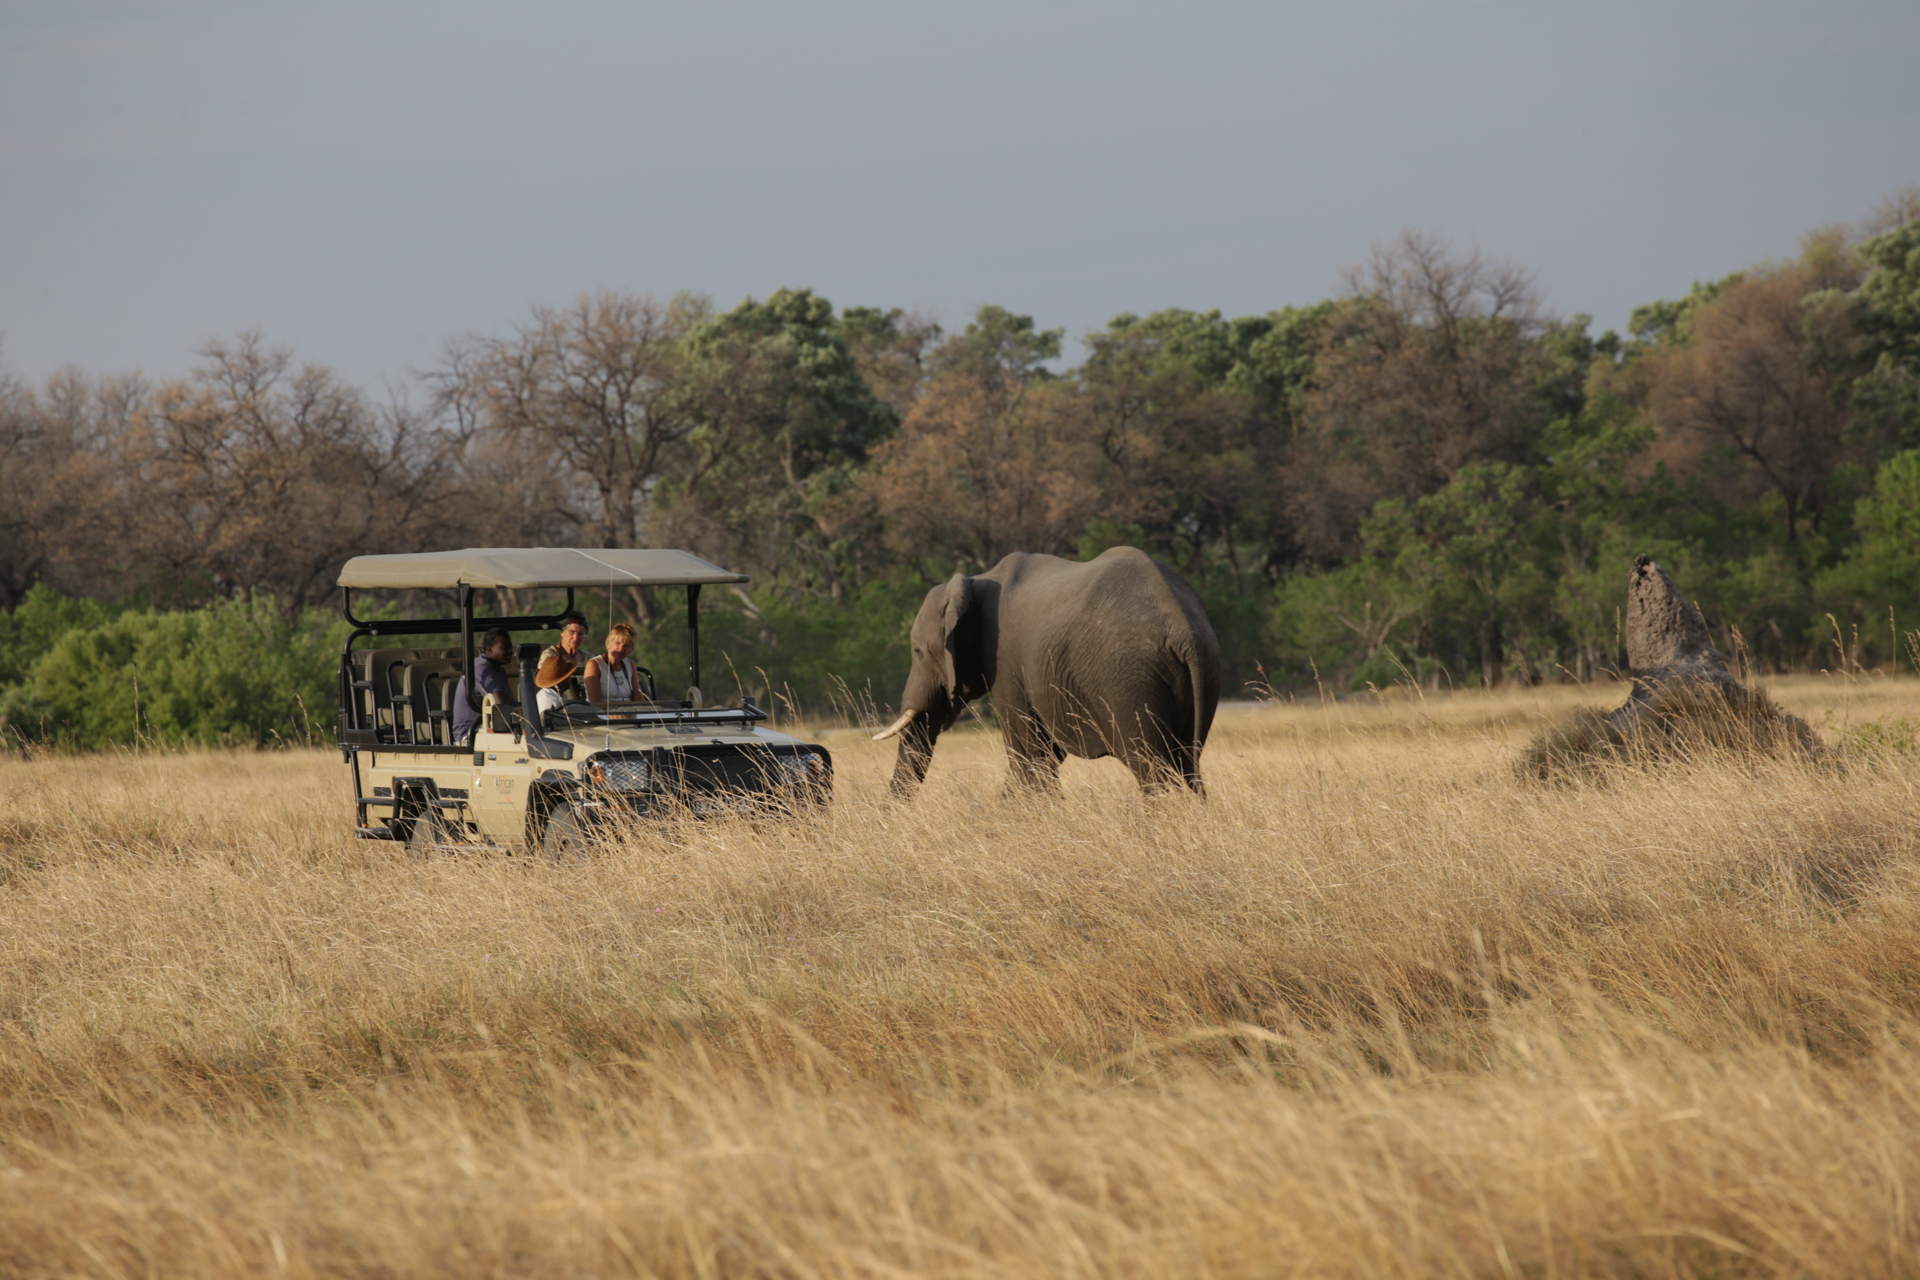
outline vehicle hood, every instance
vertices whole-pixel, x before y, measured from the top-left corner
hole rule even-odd
[[[543,735],[550,740],[573,744],[576,761],[597,752],[638,752],[661,748],[680,748],[705,745],[759,745],[776,748],[782,747],[803,748],[810,745],[795,737],[775,731],[740,725],[686,724],[619,726],[597,726],[552,730]]]

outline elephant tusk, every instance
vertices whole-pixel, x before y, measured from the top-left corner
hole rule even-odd
[[[899,719],[886,729],[873,737],[873,741],[882,741],[897,735],[909,725],[919,713],[915,710],[909,710],[903,712]]]

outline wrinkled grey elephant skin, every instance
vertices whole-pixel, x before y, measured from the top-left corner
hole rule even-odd
[[[1059,763],[1068,755],[1091,759],[1116,756],[1150,792],[1176,782],[1202,793],[1199,758],[1217,707],[1220,681],[1220,649],[1200,599],[1179,573],[1134,548],[1118,547],[1085,564],[1042,554],[1014,553],[978,576],[958,575],[930,591],[911,628],[912,663],[897,722],[877,738],[901,737],[892,786],[897,795],[910,794],[924,778],[936,740],[970,702],[991,692],[1006,738],[1013,786],[1057,788]]]

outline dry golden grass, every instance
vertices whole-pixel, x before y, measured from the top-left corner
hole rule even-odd
[[[1843,770],[1710,761],[1553,789],[1521,787],[1510,766],[1529,735],[1578,704],[1618,705],[1617,688],[1226,710],[1204,760],[1212,799],[1143,801],[1117,764],[1069,762],[1060,800],[1003,799],[999,741],[976,731],[943,740],[927,790],[909,806],[884,798],[889,755],[856,732],[831,732],[841,797],[826,817],[787,825],[726,821],[648,831],[575,865],[490,856],[422,859],[349,839],[344,768],[329,753],[133,755],[0,762],[0,1275],[299,1275],[1906,1275],[1920,1269],[1920,798],[1903,728]],[[1827,736],[1920,717],[1920,682],[1803,680],[1770,691]]]

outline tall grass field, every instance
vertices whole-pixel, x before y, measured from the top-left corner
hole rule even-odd
[[[1224,708],[1203,761],[1210,797],[1143,798],[1115,762],[1068,762],[1060,798],[1006,797],[998,736],[968,728],[942,739],[926,789],[908,804],[886,794],[892,752],[854,728],[817,731],[837,759],[837,800],[825,815],[786,823],[733,819],[646,828],[573,862],[489,855],[421,857],[352,836],[347,770],[330,751],[50,754],[0,761],[0,1275],[133,1277],[1912,1276],[1920,1254],[1920,681],[1805,677],[1768,689],[1837,752],[1824,762],[1704,758],[1547,785],[1519,781],[1514,766],[1531,735],[1581,705],[1618,706],[1621,686]]]

